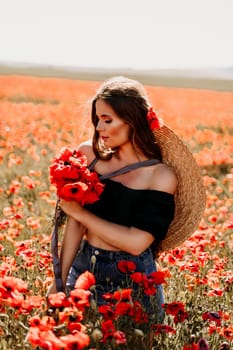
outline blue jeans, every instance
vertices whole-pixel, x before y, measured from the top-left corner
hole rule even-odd
[[[88,241],[84,240],[81,245],[80,249],[77,254],[70,269],[67,280],[66,289],[68,294],[74,288],[77,278],[84,272],[88,270],[95,275],[96,281],[95,292],[93,293],[93,297],[98,306],[106,303],[103,298],[103,294],[108,292],[111,293],[122,288],[133,288],[135,298],[142,303],[149,314],[156,313],[157,315],[158,322],[162,322],[164,316],[164,312],[162,306],[164,302],[163,290],[162,285],[157,285],[154,297],[143,294],[141,301],[137,297],[139,292],[138,285],[134,284],[131,279],[129,274],[121,272],[118,267],[118,262],[123,260],[135,262],[136,268],[135,272],[142,272],[146,274],[149,274],[156,271],[156,265],[151,251],[148,247],[141,255],[134,256],[125,252],[119,251],[113,251],[101,249],[93,246],[88,243]]]

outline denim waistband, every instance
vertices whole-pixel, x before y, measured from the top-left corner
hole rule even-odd
[[[121,251],[117,251],[107,250],[97,247],[91,245],[87,240],[83,240],[80,247],[80,251],[90,254],[91,256],[94,255],[99,257],[97,258],[100,258],[112,260],[122,260],[126,259],[127,260],[130,258],[134,258],[136,257],[126,252]],[[149,256],[153,257],[153,255],[150,248],[147,248],[141,255],[140,253],[140,258],[145,258]]]

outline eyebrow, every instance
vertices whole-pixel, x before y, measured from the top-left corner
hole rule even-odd
[[[112,115],[104,114],[103,114],[99,116],[98,116],[96,112],[96,116],[98,117],[107,118],[112,117]]]

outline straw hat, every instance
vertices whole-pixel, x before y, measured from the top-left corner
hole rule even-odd
[[[189,150],[179,137],[169,128],[164,125],[162,127],[153,131],[157,142],[160,147],[162,154],[164,164],[165,163],[174,169],[178,180],[178,184],[175,196],[175,213],[174,218],[170,225],[165,239],[161,243],[161,250],[164,251],[174,248],[184,242],[196,229],[202,217],[205,208],[206,200],[206,194],[199,168],[193,156]]]

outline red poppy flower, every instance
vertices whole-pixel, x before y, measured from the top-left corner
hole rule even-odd
[[[56,324],[54,319],[52,317],[48,316],[44,316],[41,318],[37,315],[30,318],[29,323],[30,327],[35,327],[39,329],[41,330],[39,331],[45,331],[52,330],[55,325]]]
[[[117,345],[122,344],[126,344],[127,340],[124,332],[120,331],[116,331],[115,333],[114,331],[113,337]]]
[[[152,285],[147,285],[149,286],[145,286],[144,289],[144,293],[149,296],[155,295],[157,291],[157,288],[156,287]]]
[[[188,319],[189,315],[186,311],[182,310],[179,310],[176,314],[174,318],[174,322],[175,324],[183,322],[187,319]]]
[[[112,298],[117,300],[118,301],[127,300],[131,300],[132,293],[132,289],[121,289],[116,291],[112,294]]]
[[[86,190],[87,192],[88,187],[86,184],[80,181],[78,182],[65,184],[65,185],[58,189],[57,193],[59,197],[64,199],[67,200],[75,200],[78,202],[82,203],[85,193]]]
[[[132,305],[130,303],[124,302],[120,302],[116,305],[115,310],[115,315],[130,315],[131,309],[132,311]]]
[[[99,194],[98,192],[100,191],[96,191],[97,186],[98,188],[98,183],[96,187],[96,188],[91,189],[87,188],[86,192],[84,194],[83,199],[81,204],[91,204],[95,202],[99,199]]]
[[[64,311],[59,311],[59,320],[61,324],[64,323],[68,324],[70,321],[71,320],[74,322],[78,323],[82,321],[84,317],[83,312],[83,311],[77,309],[75,306],[71,305],[71,306],[66,307],[62,309]]]
[[[25,282],[18,278],[12,277],[3,277],[5,278],[0,278],[0,291],[2,298],[6,299],[7,298],[12,296],[12,293],[17,292],[17,291],[23,293],[27,291],[27,286]]]
[[[40,317],[36,315],[36,316],[31,317],[29,320],[29,325],[32,327],[38,327],[40,325],[41,321]]]
[[[83,310],[87,307],[90,306],[90,300],[91,292],[87,290],[79,289],[76,288],[70,292],[70,298],[69,298],[72,304],[76,306],[78,309]]]
[[[219,313],[217,312],[206,312],[202,314],[203,321],[204,320],[213,321],[215,322],[217,326],[221,326],[221,317]]]
[[[66,200],[75,200],[82,204],[91,204],[98,200],[105,186],[99,181],[98,175],[94,172],[90,172],[87,166],[87,158],[76,150],[68,147],[64,147],[58,155],[53,161],[49,168],[50,174],[51,183],[55,185],[57,189],[57,196]]]
[[[80,275],[77,280],[75,286],[75,288],[87,290],[89,290],[91,286],[95,284],[96,282],[95,277],[91,272],[87,271],[86,271]]]
[[[148,295],[153,295],[156,293],[157,289],[156,285],[159,284],[163,283],[166,281],[164,279],[166,274],[164,274],[166,273],[161,271],[159,272],[154,272],[148,275],[145,274],[140,272],[136,272],[131,275],[131,279],[136,283],[140,285],[144,289],[144,293]]]
[[[162,125],[163,124],[161,118],[160,120],[151,106],[148,110],[147,115],[147,119],[149,123],[150,127],[150,128],[152,131],[157,129],[161,129],[160,128]]]
[[[31,296],[27,296],[24,300],[21,305],[21,313],[25,314],[29,312],[33,309],[36,308],[36,309],[40,308],[43,303],[45,302],[45,298],[39,295],[33,295]]]
[[[37,328],[34,327],[29,329],[29,331],[27,335],[27,341],[31,343],[35,348],[48,349],[59,350],[57,349],[62,350],[66,349],[65,345],[60,339],[56,337],[54,333],[50,330],[42,332]]]
[[[101,328],[103,333],[103,337],[102,342],[106,343],[107,339],[112,338],[114,334],[116,331],[115,326],[112,320],[109,320],[101,322]]]
[[[103,314],[105,319],[109,319],[114,320],[116,318],[115,311],[112,305],[102,305],[98,307],[98,312],[102,314]]]
[[[86,349],[90,342],[90,339],[88,335],[82,332],[76,332],[74,335],[72,334],[65,335],[60,337],[60,340],[66,345],[66,349],[77,349],[79,350]]]
[[[219,332],[219,334],[223,336],[229,340],[233,340],[233,326],[229,326],[229,327],[222,328]]]
[[[131,275],[131,279],[136,283],[140,284],[144,283],[147,279],[145,274],[140,272],[136,272]]]
[[[85,326],[82,323],[78,322],[68,322],[68,326],[67,326],[70,332],[74,334],[75,333],[77,332],[75,331],[81,332],[79,331],[83,331],[85,330]]]
[[[122,260],[123,261],[119,261],[117,265],[119,270],[121,271],[119,272],[126,273],[130,273],[134,272],[136,268],[136,264],[132,261]]]
[[[12,293],[11,292],[11,297],[9,298],[7,298],[7,304],[12,307],[15,308],[19,308],[21,307],[24,300],[24,296],[20,293],[16,291]]]
[[[179,311],[185,311],[184,308],[184,304],[181,302],[176,301],[174,302],[163,304],[163,306],[165,309],[166,313],[171,315],[176,316]]]
[[[48,297],[48,301],[51,306],[59,308],[60,307],[65,307],[69,305],[69,302],[67,298],[65,293],[61,292],[57,292],[59,293],[51,294]]]
[[[166,281],[165,282],[166,273],[162,271],[158,271],[156,272],[152,272],[148,277],[151,281],[157,285],[165,283]]]
[[[134,320],[136,323],[141,324],[146,324],[148,321],[148,316],[146,312],[144,311],[143,307],[139,301],[134,301],[133,306],[131,310],[130,315]]]

